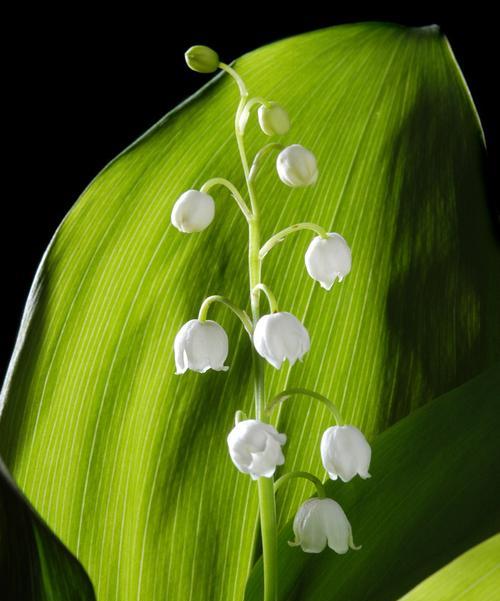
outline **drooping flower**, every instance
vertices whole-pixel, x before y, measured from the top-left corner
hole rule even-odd
[[[299,509],[294,519],[293,528],[295,536],[295,541],[288,543],[292,546],[300,546],[305,553],[320,553],[327,546],[337,553],[342,554],[346,553],[349,548],[356,550],[360,548],[354,545],[351,526],[343,510],[339,504],[330,498],[313,498],[305,502]]]
[[[202,231],[209,226],[213,219],[215,214],[215,204],[211,195],[192,189],[183,193],[177,200],[172,210],[171,217],[172,224],[180,231],[184,233],[190,233]]]
[[[211,73],[216,71],[219,65],[219,57],[217,53],[209,47],[201,45],[194,45],[185,52],[185,59],[188,66],[194,71],[202,73]]]
[[[204,373],[210,369],[217,371],[225,371],[229,368],[224,365],[228,352],[228,338],[224,329],[217,323],[210,320],[202,321],[198,319],[192,319],[183,325],[175,337],[174,349],[177,374],[183,374],[189,369],[197,372]]]
[[[256,324],[253,336],[254,346],[258,353],[277,369],[279,370],[284,360],[288,360],[291,366],[299,359],[299,361],[310,348],[310,338],[308,332],[302,323],[293,315],[287,312],[279,312],[271,314],[265,315],[260,318]]]
[[[346,275],[350,273],[352,262],[351,251],[347,243],[343,237],[336,233],[328,233],[328,238],[316,237],[312,240],[305,254],[305,262],[306,268],[309,274],[314,280],[318,281],[323,288],[330,290],[337,278],[340,283]]]
[[[332,426],[325,431],[322,437],[321,444],[321,456],[324,468],[326,469],[331,479],[336,480],[339,476],[343,482],[349,482],[355,475],[359,474],[362,479],[370,478],[369,469],[371,458],[371,448],[362,432],[354,426]]]
[[[269,478],[273,476],[277,466],[283,465],[285,461],[281,448],[286,442],[286,435],[277,432],[273,426],[255,419],[248,419],[238,423],[229,434],[227,440],[229,451],[232,461],[239,471],[249,474],[254,479],[261,477]]]
[[[317,181],[318,175],[317,165],[315,157],[309,150],[298,144],[294,144],[287,147],[279,153],[276,163],[278,174],[282,182],[291,187],[302,187],[312,185]]]
[[[261,129],[267,136],[278,135],[284,135],[290,130],[290,121],[287,111],[282,106],[275,102],[270,102],[269,106],[261,105],[258,110],[258,118]]]

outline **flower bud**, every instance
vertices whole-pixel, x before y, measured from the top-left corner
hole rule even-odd
[[[281,151],[277,158],[277,163],[276,163],[278,174],[282,182],[291,187],[302,187],[312,185],[317,181],[318,173],[315,156],[308,150],[300,145],[294,144]]]
[[[277,466],[284,464],[285,460],[281,448],[286,442],[286,435],[278,433],[274,427],[269,424],[254,419],[250,419],[239,422],[228,435],[227,441],[230,455],[233,462],[239,471],[249,474],[254,480],[260,477],[265,477],[269,478],[273,476]]]
[[[196,190],[191,189],[183,193],[178,199],[174,205],[171,215],[171,222],[178,230],[184,233],[190,233],[202,231],[209,226],[213,219],[215,214],[215,204],[213,198],[209,195]]]
[[[259,319],[255,327],[253,338],[254,346],[258,353],[278,370],[282,364],[287,358],[291,366],[299,359],[310,349],[310,340],[308,332],[301,322],[294,316],[287,312],[279,312],[277,313],[265,315]]]
[[[343,237],[336,233],[328,233],[328,238],[316,237],[312,240],[305,254],[305,260],[306,268],[310,276],[315,280],[319,282],[321,286],[327,290],[331,289],[336,279],[341,282],[346,275],[350,272],[352,263],[351,251],[347,243]]]
[[[185,53],[185,59],[188,67],[194,71],[202,73],[211,73],[216,71],[219,65],[219,57],[217,53],[209,47],[201,45],[196,45],[188,49]]]
[[[228,352],[228,338],[226,332],[219,324],[210,320],[202,321],[198,319],[192,319],[183,325],[175,337],[174,349],[177,374],[183,374],[189,369],[203,374],[210,369],[217,371],[225,371],[229,368],[224,365]]]
[[[331,479],[336,480],[339,476],[343,482],[348,482],[358,473],[362,479],[370,478],[369,470],[371,455],[371,447],[360,430],[353,426],[334,426],[327,429],[322,436],[321,445],[321,454],[323,466],[327,471]]]
[[[305,553],[320,553],[327,546],[337,553],[342,554],[346,553],[349,548],[354,549],[361,548],[354,545],[351,526],[343,510],[339,504],[330,498],[313,498],[305,502],[299,509],[294,519],[293,528],[296,541],[290,542],[290,546],[300,546]]]
[[[264,105],[261,105],[258,110],[258,118],[261,129],[267,136],[278,135],[284,135],[290,130],[290,122],[287,111],[277,103],[271,102],[268,107]]]

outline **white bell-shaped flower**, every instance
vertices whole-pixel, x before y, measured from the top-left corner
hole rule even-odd
[[[184,233],[190,233],[202,231],[209,226],[213,219],[215,214],[215,204],[211,195],[192,189],[183,193],[177,200],[172,210],[171,217],[172,224],[180,231]]]
[[[263,477],[269,478],[273,476],[277,466],[283,465],[285,461],[281,448],[286,442],[286,435],[277,432],[272,425],[253,419],[248,419],[238,423],[229,434],[227,440],[230,455],[234,464],[240,471],[251,475],[252,479]]]
[[[228,352],[228,338],[224,329],[217,323],[210,320],[202,321],[198,319],[192,319],[183,325],[175,337],[174,349],[177,374],[183,374],[189,369],[197,372],[204,373],[210,369],[217,371],[225,371],[229,368],[224,365]]]
[[[312,240],[305,254],[305,260],[306,268],[309,274],[314,280],[318,281],[323,288],[330,290],[337,278],[340,283],[346,275],[350,272],[352,263],[351,251],[347,243],[343,237],[336,233],[328,233],[328,238],[316,237]]]
[[[278,135],[284,135],[290,130],[290,121],[287,111],[282,106],[275,102],[270,102],[269,106],[261,105],[258,110],[258,118],[261,129],[267,136]]]
[[[320,553],[327,546],[337,553],[342,554],[346,553],[349,548],[356,550],[360,548],[354,545],[351,526],[343,510],[339,504],[330,498],[313,498],[305,502],[299,509],[294,519],[293,528],[295,536],[295,541],[288,543],[292,546],[300,546],[305,553]]]
[[[318,175],[317,163],[314,154],[299,144],[295,144],[287,147],[279,153],[276,164],[278,174],[282,182],[291,187],[302,187],[312,185],[317,181]]]
[[[371,448],[362,432],[354,426],[334,426],[327,429],[322,436],[321,445],[321,456],[323,465],[332,480],[336,480],[339,476],[342,481],[346,482],[350,481],[353,477],[359,474],[362,479],[370,478],[369,469],[371,458]]]
[[[299,361],[310,348],[310,338],[308,332],[302,323],[293,315],[287,312],[279,312],[271,314],[265,315],[259,319],[255,327],[253,338],[254,346],[258,353],[277,369],[279,370],[284,360],[288,360],[291,366],[299,359]]]

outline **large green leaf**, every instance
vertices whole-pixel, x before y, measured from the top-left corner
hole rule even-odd
[[[400,599],[403,601],[496,601],[500,588],[500,534],[478,545],[455,560],[437,573],[431,576],[405,596]]]
[[[257,508],[256,488],[230,464],[224,442],[236,408],[251,410],[248,340],[232,317],[218,309],[213,313],[228,331],[231,341],[230,372],[174,376],[172,346],[174,335],[208,293],[223,293],[246,305],[246,225],[224,193],[219,193],[217,218],[205,233],[185,237],[168,225],[171,206],[181,192],[219,174],[244,187],[231,126],[238,92],[226,76],[218,77],[119,156],[89,186],[57,232],[37,273],[4,389],[0,450],[18,483],[47,522],[86,567],[101,599],[241,599],[254,555]],[[315,189],[291,190],[280,183],[270,164],[256,182],[263,215],[263,236],[296,221],[315,221],[344,235],[353,247],[354,269],[346,281],[328,294],[308,279],[303,263],[307,234],[286,242],[266,259],[264,278],[276,291],[282,307],[303,318],[312,336],[312,348],[305,362],[290,370],[268,371],[268,391],[275,392],[286,384],[315,388],[336,400],[349,420],[373,435],[416,407],[479,372],[499,354],[498,278],[491,277],[500,264],[484,199],[481,129],[471,100],[445,38],[435,28],[409,29],[383,24],[362,24],[329,29],[286,40],[247,54],[235,64],[253,92],[285,104],[294,122],[284,142],[300,142],[317,154],[321,174]],[[280,413],[279,425],[289,436],[286,467],[319,471],[318,440],[329,418],[321,408],[301,403]],[[279,520],[284,525],[305,493],[307,484],[289,488],[280,499]],[[247,135],[251,154],[266,141],[255,126]]]
[[[0,597],[7,601],[69,601],[95,601],[93,586],[84,570],[77,560],[54,535],[19,492],[5,466],[0,459]]]
[[[355,542],[362,545],[362,550],[340,556],[328,550],[317,556],[306,555],[286,542],[293,539],[291,523],[282,529],[279,542],[280,599],[303,601],[333,601],[337,599],[393,601],[467,548],[500,530],[500,481],[497,475],[500,458],[498,435],[500,428],[500,412],[497,407],[500,394],[500,364],[487,372],[420,409],[376,437],[373,444],[372,478],[368,481],[358,480],[347,485],[330,481],[327,485],[327,493],[342,505],[352,524]],[[254,570],[247,589],[246,601],[258,601],[262,598],[261,583],[261,564],[259,560]]]

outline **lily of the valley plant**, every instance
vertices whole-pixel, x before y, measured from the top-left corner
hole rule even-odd
[[[234,427],[227,438],[230,457],[237,469],[257,482],[259,498],[264,574],[264,601],[276,601],[278,586],[277,561],[277,535],[275,497],[276,490],[291,478],[306,478],[316,486],[317,497],[306,500],[298,510],[293,525],[295,540],[290,543],[308,553],[320,553],[327,546],[338,554],[359,548],[354,545],[351,526],[343,510],[337,502],[327,497],[324,486],[319,478],[307,472],[289,472],[274,482],[276,468],[285,464],[284,446],[287,440],[286,435],[277,431],[267,420],[274,407],[292,396],[309,396],[330,408],[335,424],[324,431],[319,449],[324,467],[331,479],[346,482],[357,476],[368,479],[371,449],[363,434],[353,426],[344,424],[338,408],[328,399],[316,391],[299,388],[287,389],[268,399],[264,386],[264,361],[279,370],[285,361],[292,365],[309,351],[310,339],[307,329],[291,312],[281,310],[271,288],[261,280],[261,267],[266,254],[288,236],[301,230],[310,230],[315,234],[305,254],[305,266],[308,274],[328,291],[336,281],[341,281],[351,271],[351,250],[340,233],[328,232],[319,225],[308,223],[294,224],[275,234],[262,245],[260,237],[260,214],[255,187],[256,176],[266,157],[277,151],[276,165],[277,175],[284,184],[291,187],[313,186],[319,177],[315,154],[298,144],[285,147],[275,141],[262,147],[249,165],[244,142],[245,131],[253,109],[258,107],[258,123],[266,136],[279,136],[288,132],[291,124],[286,110],[275,102],[261,97],[250,97],[244,82],[234,69],[220,61],[217,53],[207,47],[196,46],[186,51],[186,62],[191,69],[203,73],[211,73],[221,68],[234,79],[239,88],[240,98],[235,117],[235,135],[246,186],[246,195],[231,182],[221,177],[210,179],[197,190],[192,189],[185,192],[176,201],[171,214],[172,224],[183,233],[202,232],[215,218],[215,203],[209,192],[216,186],[227,187],[249,225],[248,255],[250,315],[224,296],[210,296],[202,302],[197,319],[192,319],[182,326],[175,339],[174,347],[177,373],[181,374],[189,370],[203,373],[210,369],[218,371],[227,371],[228,337],[221,325],[207,318],[210,307],[214,302],[224,303],[238,317],[249,336],[253,351],[253,375],[255,382],[255,417],[247,416],[241,410],[236,413]],[[266,295],[270,312],[261,315],[260,306],[260,294]]]

